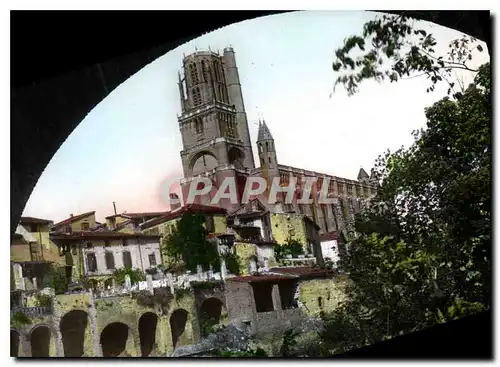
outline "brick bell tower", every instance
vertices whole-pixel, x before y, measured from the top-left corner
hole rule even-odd
[[[234,177],[238,185],[238,201],[240,201],[246,178],[251,170],[255,167],[247,119],[234,51],[230,46],[223,50],[223,55],[210,51],[196,52],[184,57],[182,71],[179,75],[178,87],[180,95],[181,113],[178,117],[179,128],[181,133],[183,149],[180,153],[182,161],[184,177],[182,184],[184,203],[193,177],[202,176],[212,179],[214,190],[203,197],[197,197],[196,203],[208,205],[225,177]],[[223,199],[218,206],[231,210],[239,207]]]

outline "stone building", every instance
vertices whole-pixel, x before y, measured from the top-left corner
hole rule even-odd
[[[181,112],[178,116],[179,127],[182,138],[183,149],[181,155],[184,177],[182,181],[182,193],[184,201],[186,201],[190,184],[195,177],[207,177],[212,181],[214,190],[197,198],[195,203],[208,205],[226,177],[235,178],[238,202],[240,203],[248,176],[256,176],[265,178],[269,187],[274,178],[279,178],[281,187],[293,182],[297,182],[292,203],[285,203],[283,194],[278,196],[278,202],[272,205],[267,202],[265,194],[261,201],[272,214],[293,214],[310,218],[319,228],[319,235],[343,232],[347,236],[353,232],[353,214],[360,210],[363,200],[372,197],[376,191],[376,180],[368,175],[364,169],[360,169],[357,180],[347,179],[305,169],[281,164],[278,159],[278,150],[270,130],[265,121],[260,121],[256,145],[258,150],[259,168],[255,165],[253,151],[234,51],[231,47],[226,47],[222,55],[211,51],[196,52],[183,58],[183,71],[179,75],[179,87],[181,106]],[[317,180],[311,191],[312,204],[301,204],[296,202],[304,192],[304,184],[307,177],[313,177]],[[240,205],[222,198],[217,205],[226,209],[230,215],[240,210]],[[324,183],[328,186],[327,197],[334,200],[329,204],[318,203],[318,195]]]

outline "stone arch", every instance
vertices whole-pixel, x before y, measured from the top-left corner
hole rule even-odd
[[[139,322],[139,335],[141,351],[141,356],[146,357],[150,355],[154,350],[156,342],[156,335],[158,323],[158,316],[154,313],[150,312],[146,312],[140,317]]]
[[[172,336],[172,342],[174,350],[181,340],[181,338],[185,333],[188,320],[189,313],[184,309],[178,309],[171,313],[169,323],[170,321],[170,325]]]
[[[13,357],[19,357],[20,353],[21,341],[21,336],[20,332],[14,329],[10,329],[10,356]]]
[[[232,147],[228,152],[228,160],[229,164],[233,165],[238,169],[242,169],[244,168],[244,164],[243,164],[245,156],[244,152],[238,148],[234,147]]]
[[[121,322],[115,322],[107,325],[102,331],[100,337],[100,342],[102,349],[103,357],[116,357],[122,354],[126,351],[127,343],[129,336],[130,331],[128,326]]]
[[[219,298],[213,297],[205,299],[201,305],[199,314],[200,330],[203,336],[210,334],[212,332],[215,325],[223,324],[227,322],[227,313],[225,309],[224,304]]]
[[[87,312],[80,310],[72,310],[63,316],[60,323],[60,329],[62,336],[64,355],[66,357],[82,357],[84,353],[84,346],[85,334],[88,322],[88,316]]]
[[[211,170],[218,166],[218,162],[216,156],[212,153],[208,151],[202,151],[193,156],[193,158],[191,159],[189,167],[192,173],[192,176],[195,176],[207,171]]]
[[[29,335],[31,350],[32,357],[50,357],[50,344],[51,340],[52,332],[50,327],[46,325],[38,325],[32,328]]]

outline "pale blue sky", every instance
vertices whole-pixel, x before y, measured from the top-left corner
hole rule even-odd
[[[229,44],[235,49],[252,140],[255,144],[259,113],[263,115],[275,139],[279,163],[355,179],[361,166],[369,170],[377,156],[388,148],[394,149],[412,143],[411,130],[425,126],[424,109],[443,96],[447,88],[443,85],[434,93],[426,94],[427,80],[417,78],[394,84],[369,82],[362,85],[359,95],[348,97],[341,89],[330,98],[336,74],[332,70],[333,52],[347,36],[360,33],[363,23],[374,17],[375,13],[335,11],[309,11],[269,16],[231,25],[198,38],[166,54],[136,73],[93,109],[62,145],[44,171],[27,204],[24,214],[59,221],[74,213],[95,210],[99,221],[113,212],[112,202],[116,201],[118,211],[152,211],[169,209],[161,198],[161,183],[167,178],[182,174],[180,156],[181,140],[176,117],[180,110],[177,82],[177,73],[181,66],[182,55],[201,49],[221,50]],[[446,50],[448,42],[461,36],[455,31],[426,23],[422,26],[434,33],[442,50]],[[488,60],[488,54],[481,54],[475,59],[479,65]]]

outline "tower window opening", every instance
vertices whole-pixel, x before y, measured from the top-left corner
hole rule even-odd
[[[268,157],[269,163],[270,165],[272,163],[271,158],[271,156]]]
[[[189,67],[190,70],[191,80],[193,84],[194,85],[199,84],[199,82],[197,66],[195,63],[191,63]]]
[[[193,88],[193,102],[195,106],[197,106],[201,104],[201,97],[200,90],[197,86],[196,88]]]
[[[203,80],[208,83],[210,78],[209,75],[210,75],[210,71],[209,66],[204,62],[206,61],[202,60],[202,66]]]
[[[199,118],[195,120],[195,125],[196,133],[198,134],[202,134],[203,132],[203,123],[201,119]]]
[[[262,145],[260,144],[258,144],[258,149],[259,153],[263,153]]]
[[[264,158],[261,158],[261,165],[263,166],[265,163]]]
[[[218,64],[215,60],[214,63],[214,68],[215,78],[218,82],[219,81],[221,80],[220,75],[220,71],[218,67]]]
[[[268,152],[270,149],[269,142],[266,142],[266,148]]]

